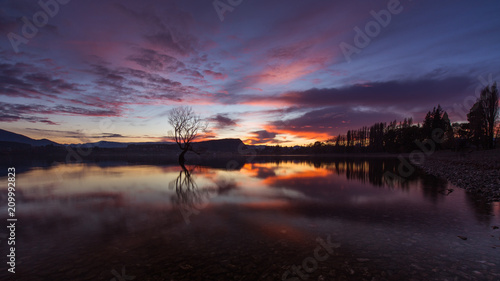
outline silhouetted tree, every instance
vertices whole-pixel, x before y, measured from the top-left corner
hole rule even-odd
[[[422,126],[422,133],[424,138],[430,139],[432,136],[433,116],[430,111],[426,114]],[[434,109],[435,111],[435,108]]]
[[[494,148],[495,124],[498,117],[498,91],[496,83],[491,86],[486,86],[481,92],[480,96],[475,103],[467,116],[470,123],[470,127],[472,135],[473,141],[484,148]]]
[[[197,137],[200,132],[205,131],[208,125],[206,122],[203,122],[200,116],[196,115],[192,108],[185,106],[181,106],[183,107],[178,107],[171,110],[168,115],[168,121],[170,125],[174,128],[174,136],[172,136],[179,147],[182,151],[179,157],[179,164],[185,169],[184,163],[186,162],[184,157],[187,152],[191,150],[192,152],[191,144],[193,140]]]
[[[370,127],[369,138],[369,145],[372,151],[376,151],[378,152],[383,151],[384,145],[384,135],[385,123],[376,123]]]
[[[494,148],[494,134],[495,124],[498,117],[498,93],[497,84],[495,83],[490,87],[485,87],[481,93],[480,100],[484,114],[486,129],[485,127],[487,146],[489,148]]]
[[[351,130],[348,130],[346,138],[347,142],[347,146],[350,147],[352,144],[352,135]]]
[[[436,145],[436,148],[441,148],[442,146],[449,147],[452,142],[453,136],[453,131],[447,112],[443,111],[440,105],[436,106],[438,107],[434,107],[432,112],[428,112],[423,122],[422,131],[422,137],[425,139],[432,139],[433,132],[437,129],[442,130],[444,136],[443,145],[439,144]]]
[[[396,129],[397,125],[397,121],[395,120],[394,120],[387,125],[384,132],[384,146],[386,151],[391,152],[398,152],[399,150],[399,145],[397,142],[398,137],[397,135],[398,133]]]
[[[481,102],[476,102],[467,115],[467,118],[469,122],[472,143],[478,146],[481,146],[485,144],[485,120],[484,113]]]

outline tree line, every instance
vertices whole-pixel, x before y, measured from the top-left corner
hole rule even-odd
[[[451,123],[447,113],[438,105],[427,113],[422,123],[414,123],[412,118],[406,118],[402,121],[382,122],[352,130],[348,130],[346,134],[341,134],[325,142],[317,142],[297,148],[282,147],[278,146],[265,148],[262,153],[282,154],[287,153],[322,153],[357,152],[390,152],[394,153],[409,152],[418,149],[417,142],[431,139],[434,131],[439,130],[443,135],[443,142],[436,145],[436,149],[450,149],[454,150],[477,149],[491,149],[495,148],[500,138],[500,126],[497,126],[498,112],[498,91],[496,83],[491,86],[486,86],[482,91],[467,115],[468,122],[458,123]]]

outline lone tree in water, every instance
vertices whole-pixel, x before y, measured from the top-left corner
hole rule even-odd
[[[168,115],[168,121],[170,125],[174,128],[174,136],[172,136],[179,147],[182,151],[179,157],[179,164],[185,169],[184,163],[186,162],[184,157],[187,152],[191,150],[192,151],[191,143],[199,134],[201,132],[206,130],[208,124],[202,120],[200,116],[196,115],[192,108],[187,106],[181,106],[183,107],[178,107],[171,110]]]

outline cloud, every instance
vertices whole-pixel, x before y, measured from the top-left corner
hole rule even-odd
[[[281,120],[276,120],[269,123],[266,129],[271,130],[280,134],[287,134],[308,139],[327,140],[336,135],[345,133],[349,129],[356,129],[364,126],[368,126],[372,125],[376,122],[388,122],[396,119],[399,120],[406,117],[399,113],[393,112],[388,112],[382,109],[378,109],[374,108],[370,110],[355,108],[349,108],[332,106],[320,109],[313,109],[297,117]]]
[[[260,130],[258,131],[251,132],[251,136],[244,141],[246,143],[253,145],[263,144],[270,143],[277,143],[282,141],[276,139],[277,133],[264,130]]]
[[[13,114],[11,113],[0,113],[0,122],[8,122],[27,121],[33,123],[38,123],[36,122],[44,123],[50,125],[60,125],[46,118],[42,117],[29,116]]]
[[[363,84],[359,84],[343,88],[332,88],[318,89],[314,88],[306,91],[295,91],[287,92],[279,96],[278,99],[286,103],[307,105],[312,106],[337,105],[357,105],[364,104],[373,106],[394,105],[407,105],[409,104],[430,105],[445,101],[448,99],[466,95],[468,90],[473,84],[473,80],[468,77],[453,77],[440,80],[423,79],[417,80],[378,82],[374,82]]]
[[[135,138],[148,138],[146,139],[155,138],[146,135],[140,136],[128,136],[121,134],[117,133],[95,132],[89,131],[84,129],[80,130],[58,130],[52,129],[30,128],[26,128],[26,130],[42,134],[45,136],[61,138],[72,138],[76,139],[80,141],[87,142],[91,139],[119,139],[128,138],[126,139]]]
[[[113,67],[109,66],[104,62],[92,64],[88,72],[96,76],[94,83],[95,87],[94,91],[99,93],[106,93],[104,96],[100,94],[98,98],[91,96],[88,102],[97,101],[100,103],[103,100],[110,104],[116,104],[120,108],[125,105],[142,104],[156,104],[159,102],[164,103],[170,101],[180,102],[184,101],[207,100],[208,93],[193,86],[186,86],[182,83],[165,77],[159,73],[152,73],[145,71],[128,67]],[[136,87],[140,87],[140,92]]]
[[[19,97],[39,99],[46,98],[56,98],[61,95],[66,94],[73,93],[81,91],[79,84],[70,82],[55,76],[55,75],[47,73],[47,71],[36,65],[23,63],[2,63],[0,66],[0,95],[15,97]]]
[[[194,48],[190,45],[193,43],[188,40],[184,41],[185,42],[180,42],[174,39],[174,36],[171,31],[163,31],[150,35],[144,35],[145,39],[151,43],[155,45],[166,49],[180,55],[187,55],[190,53],[194,52]]]
[[[0,102],[0,112],[4,112],[0,116],[0,121],[6,122],[25,121],[36,123],[36,122],[40,122],[52,125],[58,124],[45,117],[41,117],[37,115],[59,115],[82,116],[105,116],[109,117],[114,116],[119,116],[121,112],[108,109],[98,109],[84,108],[65,105],[47,106],[35,104],[17,104]]]
[[[209,70],[204,70],[203,73],[204,74],[211,77],[216,80],[225,80],[227,78],[227,74],[219,73],[221,72],[216,72]]]
[[[180,74],[194,78],[196,78],[203,79],[204,77],[200,72],[196,70],[187,69],[183,69],[177,72],[180,73]]]
[[[147,28],[141,35],[146,42],[162,49],[170,55],[174,54],[182,56],[192,55],[197,53],[199,42],[198,38],[192,34],[192,28],[194,25],[194,20],[189,12],[182,11],[176,4],[172,5],[172,1],[151,1],[146,7],[133,1],[125,1],[123,2],[114,4],[114,7],[123,14],[134,21],[138,24]]]
[[[217,114],[217,115],[211,118],[210,117],[210,121],[217,123],[215,127],[218,129],[222,129],[224,128],[237,126],[237,119],[232,119],[227,116],[227,114]]]
[[[178,60],[174,57],[164,54],[162,54],[154,50],[150,49],[140,48],[136,54],[133,54],[127,57],[127,60],[132,61],[145,68],[154,71],[159,71],[174,72],[185,67],[184,63]]]
[[[268,52],[268,56],[270,59],[289,60],[294,60],[300,57],[304,56],[304,54],[313,46],[309,45],[304,45],[296,44],[292,46],[281,46],[275,47],[269,50]]]
[[[285,105],[300,105],[306,107],[350,105],[389,106],[387,105],[408,106],[429,106],[452,99],[456,100],[457,97],[463,97],[468,94],[472,85],[474,85],[474,80],[469,77],[453,77],[440,80],[423,79],[417,80],[380,82],[370,82],[363,84],[358,84],[341,88],[326,88],[320,89],[314,88],[303,91],[290,91],[280,94],[272,96],[253,95],[239,96],[243,103],[250,103],[258,101],[262,103],[271,102],[279,102]]]
[[[83,131],[81,131],[79,132],[63,136],[67,138],[86,139],[97,139],[116,138],[131,138],[128,136],[124,136],[120,134],[108,133],[98,134],[90,135]]]

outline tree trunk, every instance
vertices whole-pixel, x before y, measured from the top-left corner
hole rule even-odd
[[[493,149],[494,147],[494,121],[496,120],[491,120],[489,121],[493,121],[488,124],[488,143],[489,149]]]
[[[189,149],[184,149],[186,150],[183,150],[179,156],[179,163],[184,170],[188,170],[185,167],[184,162],[185,164],[185,159],[184,157],[185,155],[188,150]]]

